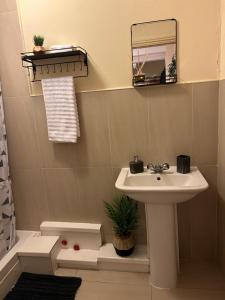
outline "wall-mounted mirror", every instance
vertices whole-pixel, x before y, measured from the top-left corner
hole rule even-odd
[[[150,85],[166,84],[177,83],[177,70],[176,66],[177,56],[177,21],[173,19],[166,20],[149,22],[134,24],[131,27],[132,62],[133,78],[133,85],[134,87]]]

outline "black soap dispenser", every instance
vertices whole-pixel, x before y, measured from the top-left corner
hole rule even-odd
[[[134,159],[132,162],[131,160],[129,164],[130,168],[130,172],[133,174],[140,173],[144,172],[144,165],[143,161],[139,160],[138,155],[136,155],[135,154]]]

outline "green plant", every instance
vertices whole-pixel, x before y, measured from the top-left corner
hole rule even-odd
[[[105,207],[108,217],[112,220],[113,224],[113,229],[116,235],[123,237],[129,235],[131,231],[135,229],[137,227],[138,221],[138,211],[137,202],[125,195],[121,195],[123,196],[118,196],[113,199],[112,203],[110,203],[104,202]]]
[[[44,41],[44,37],[39,35],[34,35],[33,40],[35,46],[43,46]]]
[[[172,58],[172,62],[168,65],[168,69],[169,77],[175,77],[176,75],[176,60],[174,56]]]

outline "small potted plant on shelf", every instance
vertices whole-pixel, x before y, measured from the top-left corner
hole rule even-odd
[[[112,203],[105,202],[105,207],[108,217],[112,220],[113,224],[114,237],[113,241],[113,245],[117,254],[120,256],[129,256],[133,252],[135,245],[135,241],[133,233],[133,230],[136,229],[138,222],[138,211],[137,202],[125,195],[120,195],[113,199]]]
[[[33,39],[34,45],[33,52],[36,53],[40,53],[45,51],[45,48],[43,46],[44,41],[44,37],[39,35],[34,35]]]

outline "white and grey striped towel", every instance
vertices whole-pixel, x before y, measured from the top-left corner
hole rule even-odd
[[[47,119],[48,133],[49,140],[55,142],[70,143],[76,143],[79,136],[80,138],[80,131],[78,113],[75,92],[73,77],[71,76],[65,76],[67,77],[50,78],[46,79],[42,79],[42,86],[46,112]]]

